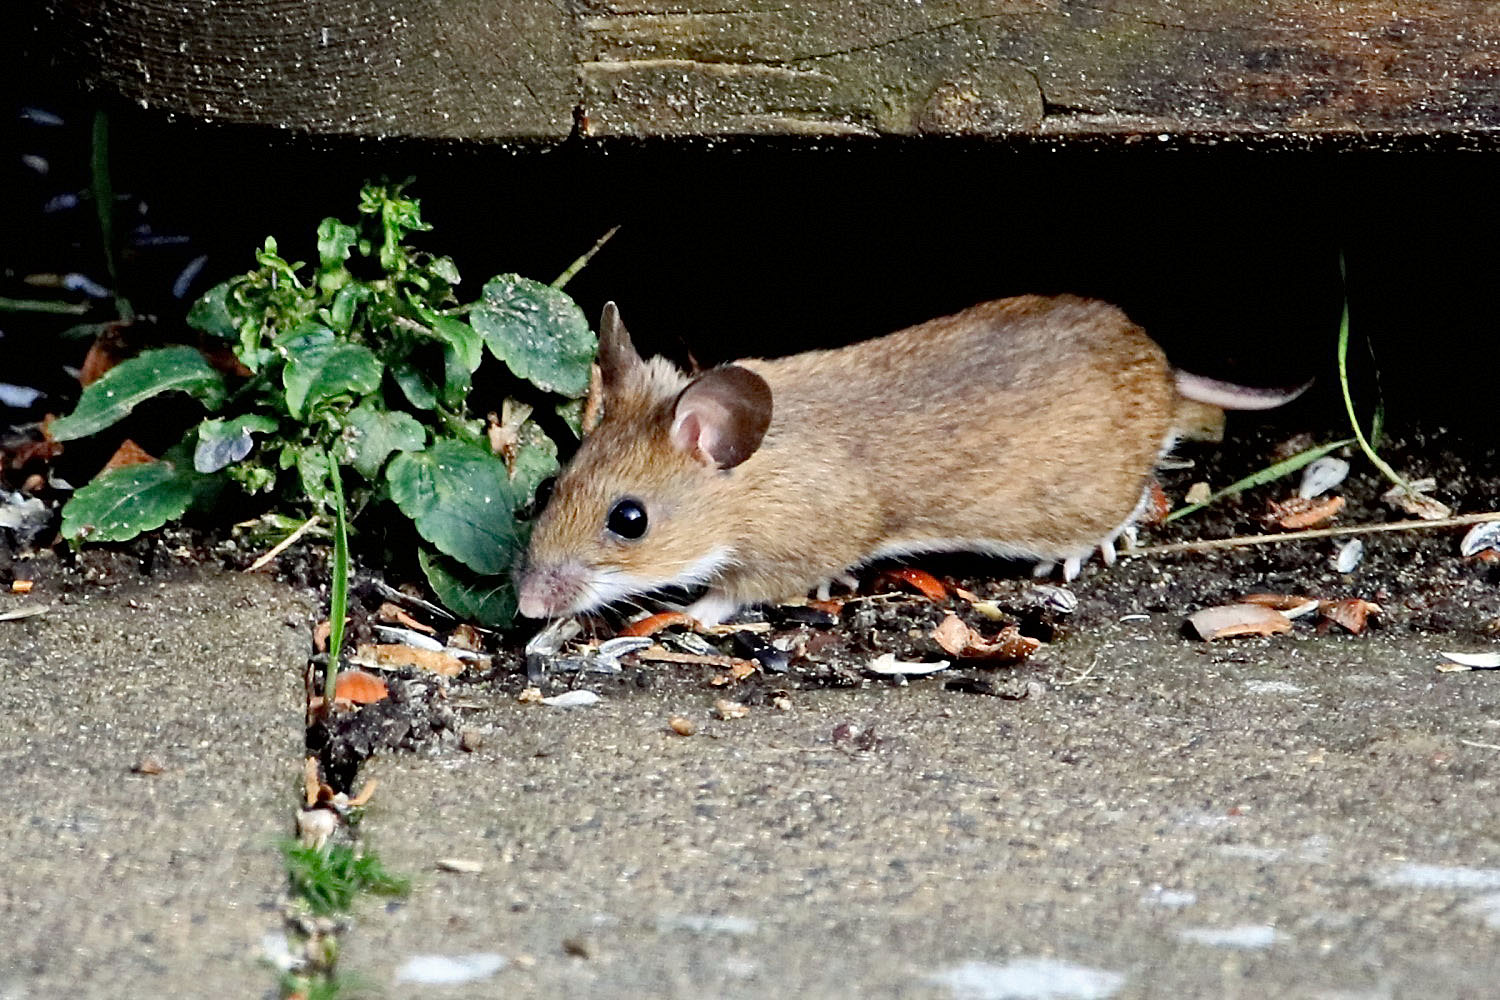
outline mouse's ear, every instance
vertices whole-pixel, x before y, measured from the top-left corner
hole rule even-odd
[[[598,360],[606,393],[616,390],[624,384],[633,372],[643,367],[644,363],[634,348],[631,338],[622,321],[615,303],[611,301],[605,304],[600,322]]]
[[[709,370],[691,382],[680,394],[675,404],[670,437],[673,444],[706,464],[722,469],[729,469],[745,461],[758,449],[771,421],[773,403],[771,389],[762,377],[741,366],[732,365]]]

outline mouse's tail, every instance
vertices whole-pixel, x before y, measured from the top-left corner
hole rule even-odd
[[[1180,370],[1173,370],[1177,389],[1183,398],[1229,410],[1263,410],[1277,407],[1292,401],[1305,392],[1313,383],[1312,378],[1296,386],[1251,387],[1223,381]]]

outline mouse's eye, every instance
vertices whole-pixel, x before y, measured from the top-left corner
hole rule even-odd
[[[648,524],[647,514],[644,505],[636,499],[628,497],[617,502],[609,513],[606,526],[610,532],[624,539],[638,539],[645,534]]]

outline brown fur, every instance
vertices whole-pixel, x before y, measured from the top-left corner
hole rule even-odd
[[[1050,560],[1083,556],[1129,519],[1169,433],[1176,395],[1166,359],[1152,340],[1113,305],[1072,297],[1026,296],[987,303],[852,347],[741,363],[771,385],[773,413],[762,444],[740,466],[718,471],[669,441],[674,400],[690,379],[658,359],[606,378],[605,414],[565,471],[535,529],[521,588],[534,613],[542,577],[603,570],[655,585],[670,584],[719,546],[731,560],[707,583],[737,605],[798,595],[872,556],[900,551],[978,549]],[[644,502],[651,523],[645,538],[624,542],[603,530],[611,506],[627,494]],[[548,615],[576,611],[549,598]],[[551,590],[571,593],[571,579]]]

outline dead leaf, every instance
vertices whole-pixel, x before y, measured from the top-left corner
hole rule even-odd
[[[1276,609],[1284,614],[1290,619],[1296,619],[1317,610],[1321,602],[1316,598],[1303,595],[1288,595],[1269,593],[1253,593],[1240,597],[1240,602]]]
[[[714,702],[714,709],[719,718],[726,720],[742,718],[748,716],[749,708],[743,704],[725,699],[719,699]]]
[[[417,620],[398,606],[391,602],[383,602],[377,610],[376,617],[381,621],[399,624],[430,635],[436,631],[433,627]]]
[[[382,679],[366,671],[358,669],[345,669],[339,673],[335,681],[335,702],[346,701],[352,704],[371,704],[389,697],[389,689]]]
[[[125,439],[101,469],[102,473],[129,466],[148,464],[157,460],[151,455],[130,439]]]
[[[1358,635],[1365,630],[1367,619],[1370,614],[1378,614],[1383,610],[1379,605],[1359,598],[1351,598],[1341,600],[1321,602],[1319,606],[1320,615],[1324,621],[1319,626],[1326,628],[1328,623],[1337,624],[1353,634]]]
[[[78,378],[81,386],[87,387],[128,357],[131,353],[122,345],[119,333],[114,329],[110,329],[94,339],[80,365]]]
[[[1382,496],[1383,501],[1423,520],[1440,520],[1451,516],[1453,509],[1428,495],[1436,486],[1436,481],[1430,477],[1409,482],[1405,487],[1398,485],[1386,491]]]
[[[145,775],[157,775],[163,773],[165,768],[159,759],[153,755],[148,754],[141,757],[131,769],[133,773]]]
[[[692,617],[681,611],[670,611],[652,615],[627,625],[619,631],[618,637],[632,637],[649,636],[674,626],[683,626],[693,630],[699,624]]]
[[[357,650],[357,657],[367,665],[386,668],[410,666],[447,677],[456,676],[464,671],[465,665],[463,661],[451,655],[437,651],[421,649],[403,644],[360,644]]]
[[[1140,515],[1135,522],[1142,526],[1150,526],[1162,524],[1170,512],[1171,504],[1159,482],[1153,478],[1149,482],[1147,486],[1147,496]]]
[[[1291,631],[1292,623],[1283,613],[1275,609],[1248,603],[1237,603],[1203,609],[1189,616],[1188,620],[1201,639],[1208,640],[1244,635],[1255,635],[1268,636]]]
[[[977,631],[950,612],[932,632],[932,636],[945,651],[959,659],[1020,660],[1027,658],[1041,646],[1040,641],[1021,635],[1017,626],[1012,623],[1001,630],[994,639],[987,640]]]
[[[28,438],[6,445],[9,452],[8,462],[11,468],[18,469],[33,461],[48,462],[63,452],[63,445],[52,438],[50,432],[50,424],[56,417],[52,414],[47,414],[40,426],[41,440],[35,440]]]
[[[1310,528],[1332,519],[1346,505],[1343,496],[1334,495],[1326,498],[1314,498],[1292,497],[1280,502],[1272,501],[1264,520],[1285,530],[1300,530]]]
[[[877,582],[891,582],[905,585],[915,590],[934,603],[941,603],[949,597],[947,587],[929,573],[919,569],[908,567],[902,567],[884,571],[877,577]]]

